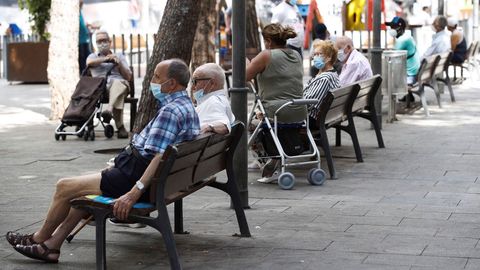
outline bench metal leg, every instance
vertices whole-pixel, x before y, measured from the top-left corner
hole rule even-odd
[[[434,91],[437,101],[437,105],[438,103],[439,108],[442,108],[441,101],[441,99],[439,87],[436,79],[432,79],[432,83],[431,87]]]
[[[352,144],[353,144],[356,157],[356,158],[358,162],[363,162],[363,159],[360,146],[359,143],[358,138],[353,120],[353,116],[349,115],[347,120],[348,124],[345,126],[340,125],[335,128],[343,130],[349,134],[352,140]]]
[[[336,138],[336,146],[341,146],[341,129],[339,128],[335,128],[336,132],[335,130]]]
[[[133,132],[133,129],[136,118],[137,108],[137,103],[136,101],[132,101],[130,105],[130,131]]]
[[[329,142],[325,128],[321,128],[319,129],[320,135],[320,144],[324,152],[330,174],[330,178],[333,179],[337,179],[336,172],[334,165],[333,159],[330,150]]]
[[[175,241],[172,230],[166,206],[165,204],[157,206],[158,212],[158,216],[155,223],[151,225],[158,230],[162,235],[166,248],[169,258],[171,270],[181,270],[182,268],[180,264],[179,258],[176,247]]]
[[[424,85],[420,86],[419,93],[422,105],[423,108],[426,116],[428,117],[430,115],[428,109],[428,107],[426,99],[425,91],[424,90]]]
[[[174,221],[175,233],[178,234],[184,234],[188,233],[184,231],[183,220],[183,201],[184,200],[180,199],[174,202]]]
[[[227,170],[227,175],[228,179],[226,183],[213,182],[208,185],[210,186],[219,189],[225,192],[229,195],[231,199],[231,203],[235,211],[240,231],[240,237],[251,237],[243,206],[239,193],[238,188],[235,181],[231,180],[233,174],[228,172],[230,170]]]
[[[446,84],[449,90],[451,101],[451,102],[455,102],[456,101],[455,98],[453,91],[451,82],[449,77],[447,76],[445,80],[445,84]]]
[[[94,209],[93,215],[95,219],[96,227],[96,270],[102,270],[106,269],[106,218],[111,214],[111,210],[105,209]]]

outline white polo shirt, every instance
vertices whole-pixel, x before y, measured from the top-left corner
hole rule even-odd
[[[226,125],[230,133],[231,130],[231,126],[235,119],[231,109],[230,102],[225,93],[225,90],[221,89],[204,95],[200,100],[197,100],[197,104],[196,111],[198,115],[200,122],[201,127],[206,124],[222,123]]]

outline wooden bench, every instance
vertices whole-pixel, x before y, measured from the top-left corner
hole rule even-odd
[[[327,93],[320,105],[319,111],[317,114],[317,127],[319,127],[318,131],[312,131],[319,145],[323,149],[328,166],[331,179],[335,179],[337,178],[326,130],[332,127],[336,128],[336,139],[339,139],[340,129],[346,132],[351,136],[356,156],[358,162],[363,162],[363,160],[353,120],[352,106],[358,94],[360,87],[357,83],[327,92]],[[346,126],[341,124],[347,122]]]
[[[408,91],[419,96],[426,116],[430,116],[429,115],[428,107],[425,94],[425,88],[428,87],[434,90],[437,100],[439,107],[441,107],[440,98],[440,94],[438,90],[433,87],[434,73],[440,59],[440,55],[433,55],[423,59],[420,66],[417,76],[417,82],[413,86],[409,86]],[[407,107],[410,107],[410,102],[409,98],[406,98],[407,102]]]
[[[372,77],[372,78],[357,82],[359,86],[359,91],[353,103],[351,110],[352,118],[356,116],[369,120],[371,122],[376,134],[379,149],[380,148],[385,148],[383,138],[381,132],[381,126],[378,120],[377,114],[375,106],[375,97],[379,89],[381,88],[382,78],[379,74]],[[337,146],[340,146],[340,132],[338,132],[337,137]]]
[[[448,68],[450,64],[453,53],[451,52],[445,52],[447,53],[439,54],[440,58],[435,69],[433,73],[434,78],[433,79],[434,86],[438,91],[438,82],[440,82],[447,86],[449,91],[450,95],[451,102],[455,102],[455,98],[454,95],[450,78],[448,72]]]
[[[474,59],[478,53],[478,52],[480,48],[480,43],[478,42],[472,42],[467,49],[465,60],[461,63],[450,63],[451,66],[453,66],[454,75],[453,79],[456,83],[458,79],[456,73],[456,68],[460,66],[460,82],[463,82],[464,78],[464,69],[470,70],[470,68],[472,65],[472,60],[475,61]]]
[[[182,269],[178,255],[166,206],[172,202],[175,206],[175,233],[183,233],[183,220],[182,199],[200,189],[206,186],[214,187],[225,192],[230,196],[232,204],[235,210],[241,237],[251,237],[250,232],[240,198],[233,168],[233,156],[237,145],[243,133],[244,125],[237,121],[232,127],[230,135],[208,134],[202,134],[192,141],[169,146],[162,157],[162,161],[156,170],[150,190],[150,196],[152,204],[136,204],[129,216],[130,221],[143,223],[158,230],[162,235],[170,261],[171,269]],[[105,241],[105,222],[108,217],[112,217],[113,202],[109,201],[103,203],[91,198],[91,196],[78,198],[71,201],[71,206],[85,210],[93,215],[96,221],[96,269],[106,269]],[[217,182],[214,175],[224,170],[227,174],[227,182]],[[158,211],[158,217],[145,216],[145,214],[153,211]]]

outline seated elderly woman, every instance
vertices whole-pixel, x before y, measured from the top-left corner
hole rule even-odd
[[[337,58],[337,50],[333,42],[329,41],[320,41],[317,46],[314,52],[314,59],[313,57],[314,66],[319,69],[319,73],[309,81],[308,85],[305,87],[303,96],[307,99],[318,99],[319,101],[316,105],[309,105],[308,109],[310,128],[314,129],[318,129],[317,122],[317,115],[321,103],[327,92],[340,87],[339,77],[333,66]]]
[[[276,110],[288,100],[302,98],[303,80],[303,60],[299,54],[285,45],[287,40],[296,36],[295,31],[289,27],[285,27],[277,23],[267,25],[263,28],[262,33],[266,49],[258,54],[247,66],[246,71],[247,81],[257,78],[259,94],[268,117],[272,119]],[[277,117],[279,123],[295,123],[300,122],[306,119],[307,115],[306,106],[289,106],[287,109],[280,111]],[[271,177],[278,166],[278,160],[272,160],[263,167],[262,177]],[[257,118],[262,119],[263,117],[262,112],[257,112]]]

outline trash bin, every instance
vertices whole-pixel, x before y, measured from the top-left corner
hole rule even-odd
[[[403,50],[385,50],[382,54],[382,76],[383,80],[382,89],[382,94],[388,97],[388,115],[387,122],[391,123],[396,119],[395,115],[396,111],[396,100],[397,95],[403,95],[407,93],[407,78],[406,69],[407,51]]]

